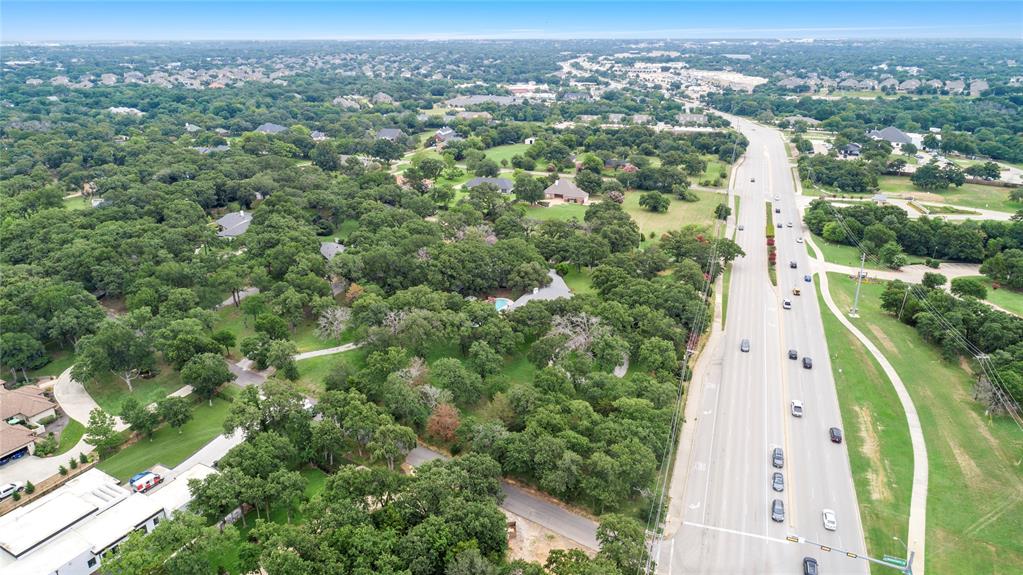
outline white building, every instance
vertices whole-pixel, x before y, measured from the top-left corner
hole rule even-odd
[[[187,480],[193,478],[200,479],[216,471],[198,463],[157,489],[146,494],[132,493],[111,476],[94,468],[71,480],[59,489],[15,510],[0,518],[0,572],[4,575],[88,575],[98,570],[104,556],[117,551],[117,545],[135,531],[151,532],[160,522],[187,505],[191,498]]]

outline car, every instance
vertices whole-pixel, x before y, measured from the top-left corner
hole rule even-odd
[[[798,243],[802,244],[804,241],[802,237],[797,237],[796,239],[796,243]]]
[[[781,227],[782,229],[782,223],[780,222],[779,221],[776,225],[776,227],[780,229]]]
[[[780,195],[775,195],[774,198],[775,201],[779,201],[780,199]]]
[[[842,443],[842,433],[840,429],[836,427],[831,427],[829,430],[829,434],[831,442],[838,444]]]
[[[750,343],[749,339],[743,339],[740,344],[740,350],[743,352],[749,352],[750,350]]]
[[[784,309],[791,309],[792,305],[792,304],[791,300],[787,299],[783,299],[783,301],[782,305]]]
[[[787,222],[785,227],[792,228],[793,226],[792,222]]]
[[[784,503],[779,499],[773,499],[771,506],[771,517],[773,521],[778,522],[782,522],[785,520]]]
[[[781,209],[776,207],[775,209],[775,213],[781,214],[780,213]]]
[[[794,417],[801,418],[804,412],[802,402],[799,400],[792,400],[790,404],[790,409],[791,413]]]
[[[149,471],[136,474],[129,479],[129,484],[133,492],[145,493],[162,483],[164,479],[161,475]]]
[[[772,476],[772,489],[776,492],[780,492],[784,491],[784,478],[782,473],[778,472],[774,472]]]
[[[793,349],[789,349],[791,350],[788,350],[788,357],[790,360],[794,360],[798,359],[798,355],[797,350]]]
[[[17,492],[24,490],[25,486],[25,482],[17,481],[1,485],[0,486],[0,500],[3,500]]]
[[[811,557],[804,557],[803,562],[803,575],[819,575],[818,564],[817,560]]]
[[[789,267],[792,269],[796,269],[798,266],[797,262],[793,260],[792,259],[789,263]]]
[[[737,228],[739,231],[743,231],[744,229],[744,225],[739,224]]]
[[[806,357],[804,356],[802,360],[802,364],[805,369],[812,369],[812,360],[810,357]]]
[[[798,287],[794,287],[792,290],[792,294],[795,296],[799,296],[801,295],[801,291]]]
[[[752,178],[750,179],[751,183],[755,183],[755,178]]]
[[[804,282],[809,283],[813,282],[812,281],[812,279],[811,275],[807,274],[808,275],[804,275]]]
[[[772,463],[773,467],[780,469],[784,467],[784,455],[782,447],[775,447],[772,451]]]
[[[824,509],[822,512],[822,519],[823,525],[826,530],[833,531],[837,531],[837,517],[834,510],[828,509]]]

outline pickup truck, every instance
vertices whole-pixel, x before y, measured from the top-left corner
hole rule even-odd
[[[163,482],[163,477],[160,475],[150,471],[145,471],[132,476],[129,480],[129,484],[133,492],[145,493]]]

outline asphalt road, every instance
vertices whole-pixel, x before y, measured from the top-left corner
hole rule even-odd
[[[745,159],[736,172],[735,194],[742,197],[737,222],[745,228],[735,236],[747,255],[733,263],[726,330],[694,379],[704,387],[687,413],[697,414],[686,422],[695,426],[692,448],[676,465],[676,473],[688,474],[682,493],[681,526],[664,540],[655,554],[659,573],[800,573],[803,556],[816,557],[822,574],[867,573],[867,562],[804,543],[787,542],[785,536],[796,535],[839,549],[862,553],[865,547],[845,444],[831,444],[827,429],[842,425],[820,313],[812,283],[803,282],[810,261],[804,245],[795,241],[803,233],[783,141],[779,132],[737,118],[738,127],[751,140]],[[777,288],[771,285],[767,271],[765,201],[782,210],[775,215],[777,252]],[[821,514],[826,507],[836,511],[838,527],[834,532],[824,530]],[[772,521],[770,505],[776,497],[785,505],[785,522]],[[813,369],[803,369],[801,362],[786,359],[789,348],[813,359]],[[785,449],[784,469],[776,470],[770,462],[773,447]],[[771,479],[775,470],[784,473],[785,489],[780,494],[772,490]],[[790,415],[790,401],[802,400],[805,413],[800,419]],[[750,339],[750,352],[740,352],[740,341]],[[783,298],[792,299],[792,310],[782,309]],[[801,289],[802,296],[792,296],[793,286]]]

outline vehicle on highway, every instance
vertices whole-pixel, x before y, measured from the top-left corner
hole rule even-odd
[[[145,471],[134,475],[129,480],[132,491],[144,493],[152,489],[163,482],[163,477],[150,471]]]
[[[804,356],[802,360],[802,364],[805,369],[812,369],[812,360],[810,357],[806,357]]]
[[[785,518],[784,505],[781,499],[775,499],[772,501],[771,512],[771,517],[773,521],[778,522],[783,522]]]
[[[743,352],[749,352],[750,348],[750,344],[749,339],[743,339],[740,344],[740,350]]]
[[[743,231],[744,229],[744,225],[738,225],[737,229],[740,231]]]
[[[804,411],[802,402],[799,400],[792,400],[790,406],[791,414],[795,417],[802,417]]]
[[[797,268],[797,262],[793,260],[791,260],[789,264],[789,267],[793,269]]]
[[[775,201],[780,201],[780,195],[775,195],[774,198]]]
[[[808,275],[804,275],[804,281],[808,283],[812,283],[812,279],[811,275],[807,274]]]
[[[24,490],[25,486],[24,482],[16,481],[18,482],[13,482],[2,485],[0,485],[0,500],[6,499],[7,497],[11,496],[15,493]]]
[[[775,213],[779,213],[780,215],[780,208],[776,207],[775,209]],[[780,228],[780,223],[779,226]]]
[[[817,560],[811,557],[804,557],[803,562],[803,575],[819,575],[818,564]]]
[[[776,228],[782,228],[782,224],[783,223],[779,222],[776,224]]]
[[[838,444],[842,443],[842,433],[840,429],[836,427],[831,427],[829,430],[829,434],[831,442]]]
[[[752,178],[750,179],[751,183],[755,183],[755,178]]]
[[[830,531],[837,531],[837,518],[834,510],[828,509],[824,509],[822,513],[822,519],[824,528]]]
[[[784,478],[782,473],[778,472],[774,472],[772,476],[772,489],[776,492],[780,492],[784,491]]]
[[[791,350],[788,350],[788,358],[792,360],[794,360],[798,359],[798,355],[797,350],[793,349],[789,349]]]
[[[786,223],[786,227],[791,228],[793,227],[793,225],[791,221]]]
[[[777,447],[772,450],[772,463],[773,467],[781,469],[784,465],[784,456],[783,451],[781,447]]]
[[[801,295],[801,291],[798,287],[794,287],[792,290],[792,294],[795,296],[797,296]]]
[[[796,240],[797,243],[803,243],[803,239],[802,237],[798,237]]]
[[[782,304],[784,309],[791,309],[792,305],[792,304],[791,300],[787,299],[783,299],[783,304]]]

